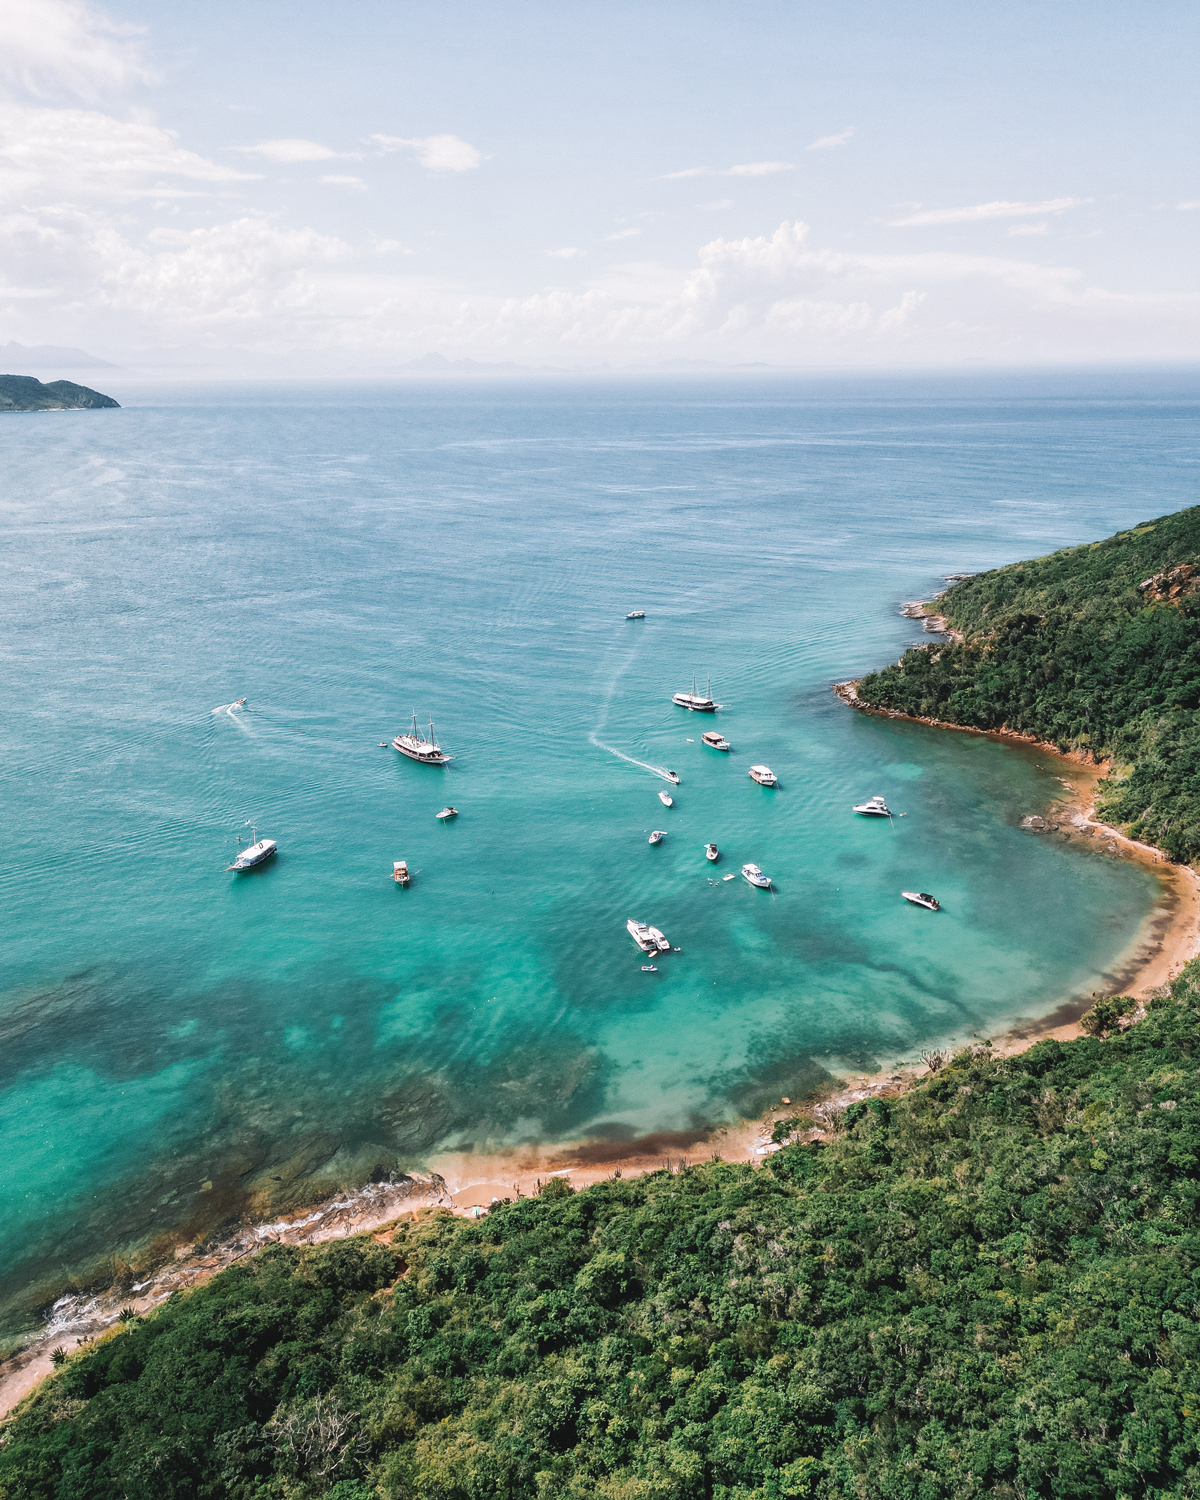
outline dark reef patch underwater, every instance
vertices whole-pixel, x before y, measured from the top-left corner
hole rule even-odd
[[[1200,964],[1195,961],[1134,1027],[997,1060],[978,1045],[904,1096],[849,1107],[826,1145],[789,1145],[760,1168],[717,1162],[573,1191],[555,1180],[536,1198],[500,1204],[478,1222],[435,1211],[394,1231],[313,1248],[270,1248],[74,1352],[2,1429],[0,1491],[5,1500],[151,1500],[190,1496],[568,1500],[771,1500],[775,1497],[1147,1497],[1195,1495],[1200,1488]]]

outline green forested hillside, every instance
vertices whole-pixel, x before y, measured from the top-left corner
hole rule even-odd
[[[1106,784],[1101,813],[1184,862],[1200,857],[1200,538],[1200,508],[1192,508],[1098,542],[976,576],[954,585],[939,605],[964,642],[912,649],[896,664],[862,679],[857,693],[869,705],[984,729],[1007,728],[1117,761],[1118,769]]]
[[[995,1061],[979,1046],[903,1097],[853,1106],[826,1146],[791,1145],[757,1169],[720,1162],[572,1191],[560,1182],[538,1198],[500,1205],[477,1223],[440,1214],[400,1227],[388,1247],[366,1237],[314,1249],[271,1248],[72,1357],[3,1430],[0,1493],[9,1500],[199,1497],[437,1497],[441,1500],[766,1500],[793,1495],[853,1500],[1195,1496],[1200,1490],[1200,963],[1194,963],[1141,1024],[1105,1039],[1044,1043],[1013,1060]]]
[[[66,380],[44,383],[32,376],[0,375],[0,413],[93,408],[116,408],[120,405],[113,399],[89,388]]]

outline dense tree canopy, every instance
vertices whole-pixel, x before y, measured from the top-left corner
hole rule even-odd
[[[1200,573],[1200,508],[1192,508],[1098,542],[979,575],[952,586],[939,605],[963,642],[910,649],[898,663],[863,679],[857,692],[868,705],[983,729],[1006,728],[1114,760],[1118,767],[1106,785],[1101,813],[1184,862],[1200,857]]]
[[[1094,1017],[1096,1036],[998,1061],[976,1046],[904,1096],[851,1106],[825,1145],[789,1145],[759,1168],[718,1162],[572,1191],[559,1180],[539,1197],[503,1204],[474,1223],[441,1212],[400,1226],[387,1246],[367,1236],[314,1249],[271,1248],[71,1356],[2,1431],[0,1493],[7,1500],[166,1500],[187,1497],[473,1500],[728,1500],[1005,1497],[1185,1496],[1200,1493],[1200,969],[1194,962],[1144,1021],[1122,1032],[1122,1004]]]

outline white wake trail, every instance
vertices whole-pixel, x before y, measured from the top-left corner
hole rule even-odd
[[[636,759],[603,741],[599,737],[606,727],[610,707],[617,683],[637,657],[637,648],[635,647],[613,674],[602,702],[599,719],[595,727],[588,736],[589,742],[626,762],[647,770],[665,781],[670,781],[665,768],[654,766]]]

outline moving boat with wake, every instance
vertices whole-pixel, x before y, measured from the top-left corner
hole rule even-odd
[[[696,678],[694,677],[691,692],[679,692],[673,695],[673,702],[688,709],[690,711],[713,712],[724,706],[711,699],[711,679],[709,679],[705,695],[699,695],[697,688]]]
[[[423,764],[436,765],[445,765],[455,758],[443,751],[435,735],[432,718],[429,722],[429,737],[425,737],[418,728],[416,714],[414,709],[411,728],[408,732],[397,734],[392,741],[392,747],[402,754]]]

